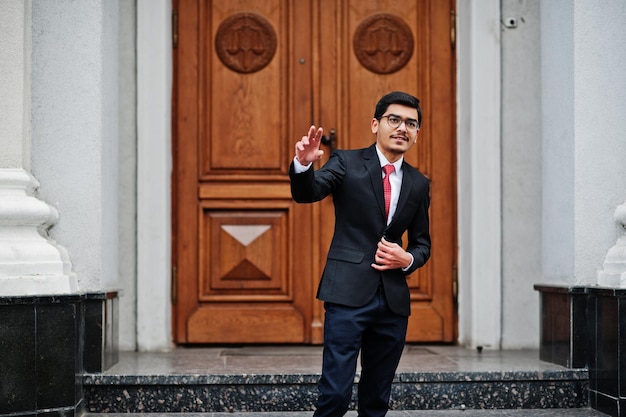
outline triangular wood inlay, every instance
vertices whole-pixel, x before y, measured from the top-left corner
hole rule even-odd
[[[243,260],[242,262],[237,265],[237,266],[222,277],[223,280],[270,280],[270,277],[269,277],[261,271],[254,265],[247,260]]]
[[[246,246],[256,239],[272,227],[268,225],[222,225],[221,227],[234,238],[243,245]]]

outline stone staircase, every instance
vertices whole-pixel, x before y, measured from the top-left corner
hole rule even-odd
[[[86,413],[192,413],[227,415],[278,415],[282,416],[311,415],[317,394],[316,386],[321,366],[321,347],[273,347],[232,348],[179,348],[169,353],[121,353],[119,363],[107,371],[82,375],[83,407]],[[549,409],[555,415],[578,415],[599,416],[604,415],[588,408],[589,378],[587,369],[571,369],[540,361],[538,351],[476,351],[452,346],[407,346],[392,389],[391,409],[399,416],[426,415],[417,412],[463,412],[466,417],[476,410],[507,411],[508,415],[517,410],[534,412],[526,415],[547,415],[538,412]]]

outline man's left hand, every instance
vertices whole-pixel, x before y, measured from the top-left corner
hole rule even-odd
[[[387,241],[383,236],[377,245],[377,250],[375,256],[375,263],[371,264],[372,268],[381,271],[392,269],[400,269],[408,267],[411,263],[412,258],[399,244]]]

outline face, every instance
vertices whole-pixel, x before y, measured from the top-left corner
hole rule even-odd
[[[418,114],[416,109],[399,104],[391,104],[384,113],[380,120],[372,119],[371,124],[372,131],[376,136],[376,142],[380,150],[390,162],[395,162],[416,143],[419,129],[415,132],[408,131],[404,122],[395,128],[391,127],[388,122],[388,116],[395,117],[408,122],[409,120],[414,121],[418,121]]]

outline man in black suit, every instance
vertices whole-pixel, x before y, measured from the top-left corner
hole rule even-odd
[[[404,161],[403,156],[417,141],[422,116],[418,99],[407,93],[393,92],[382,97],[377,104],[370,128],[377,141],[367,148],[354,150],[336,150],[324,166],[317,170],[311,166],[324,154],[319,145],[324,130],[312,126],[295,147],[296,154],[290,168],[291,192],[296,203],[308,203],[318,201],[332,194],[335,211],[335,229],[317,295],[325,304],[324,347],[322,375],[318,385],[320,393],[314,417],[342,417],[348,410],[359,352],[361,356],[361,373],[358,391],[358,412],[360,417],[381,417],[387,414],[392,382],[404,347],[410,306],[410,296],[406,276],[425,264],[430,255],[429,217],[429,181],[416,169]],[[406,230],[409,234],[406,249],[402,248],[402,236]]]

